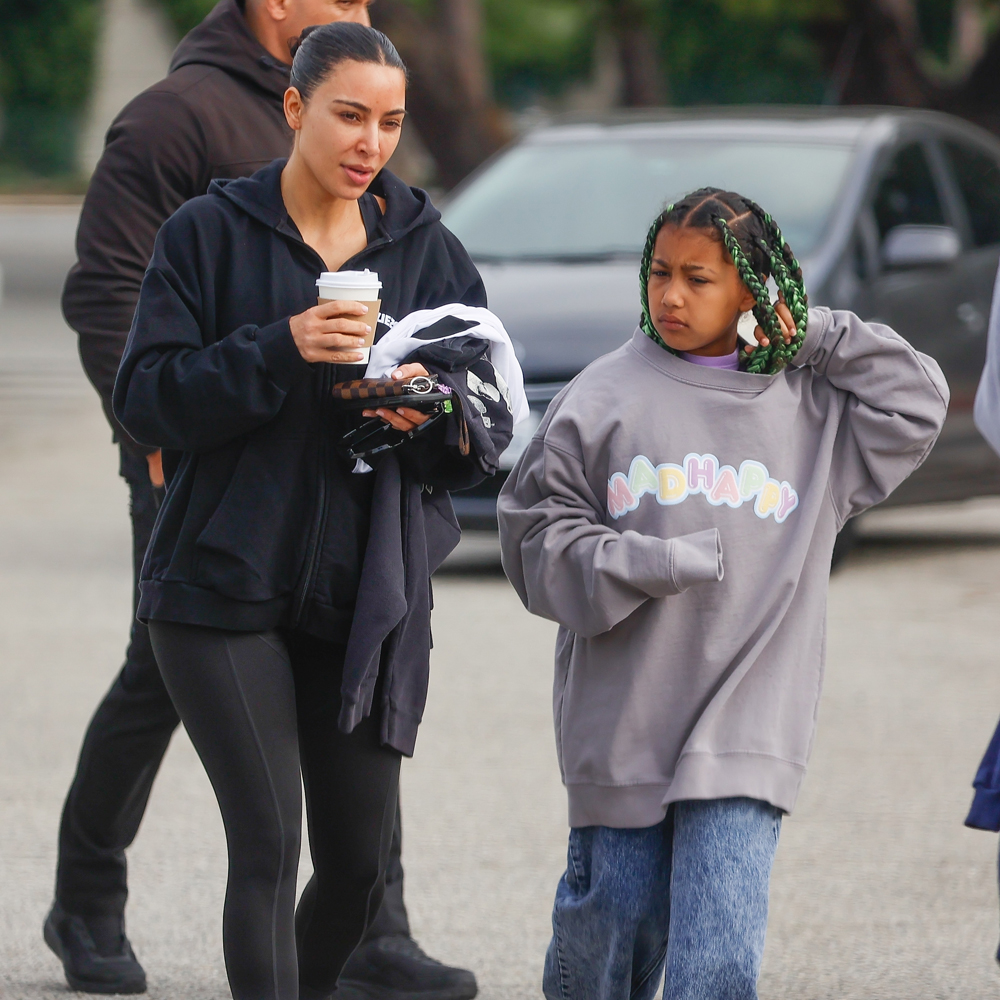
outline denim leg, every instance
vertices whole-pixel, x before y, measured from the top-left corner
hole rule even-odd
[[[646,829],[616,829],[604,827],[575,828],[570,832],[567,869],[559,883],[553,911],[553,937],[545,959],[543,990],[547,1000],[650,1000],[657,987],[663,965],[669,917],[670,845],[670,819]]]
[[[747,798],[675,802],[669,933],[663,1000],[755,1000],[767,925],[769,879],[780,830],[781,812],[765,802]]]

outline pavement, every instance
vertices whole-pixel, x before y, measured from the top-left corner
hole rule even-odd
[[[932,508],[877,512],[863,523],[864,541],[830,583],[828,668],[813,759],[798,808],[784,823],[773,879],[771,921],[760,995],[765,1000],[902,1000],[999,997],[996,836],[963,828],[973,774],[1000,710],[1000,501],[983,500]],[[60,966],[41,941],[41,924],[51,897],[58,816],[87,720],[120,665],[131,610],[127,495],[98,401],[80,371],[73,337],[60,318],[55,295],[71,251],[74,209],[0,209],[0,257],[6,276],[0,331],[0,999],[39,1000],[66,996]],[[483,1000],[537,999],[552,896],[565,859],[565,801],[556,766],[550,715],[553,625],[527,615],[497,567],[495,540],[475,535],[436,579],[435,646],[429,705],[414,759],[404,765],[402,782],[406,892],[416,938],[435,956],[476,970]],[[149,975],[151,1000],[223,1000],[228,997],[219,930],[226,866],[224,835],[211,789],[183,731],[173,741],[130,858],[129,932]]]

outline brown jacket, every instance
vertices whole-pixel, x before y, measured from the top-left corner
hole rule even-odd
[[[290,68],[271,57],[252,35],[237,0],[221,0],[207,18],[181,41],[172,59],[169,75],[131,101],[113,122],[84,203],[77,236],[77,262],[68,275],[61,304],[68,324],[79,334],[82,365],[99,394],[118,441],[143,454],[150,449],[136,445],[112,416],[111,394],[145,272],[159,227],[186,201],[205,192],[213,179],[247,176],[290,151],[291,137],[281,106]]]

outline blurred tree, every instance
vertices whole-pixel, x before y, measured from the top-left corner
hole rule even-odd
[[[659,22],[663,60],[671,94],[676,104],[817,103],[823,99],[826,79],[823,64],[824,49],[816,37],[816,26],[831,21],[838,29],[843,18],[841,0],[661,0]]]
[[[661,63],[661,49],[658,43],[661,33],[665,5],[663,0],[602,0],[605,26],[615,38],[622,76],[622,104],[628,107],[656,106],[665,103],[665,84]]]
[[[996,5],[971,0],[849,0],[848,17],[839,38],[831,76],[832,103],[857,104],[880,104],[933,108],[962,116],[1000,134],[1000,32],[995,30],[986,42],[984,13],[997,14]],[[928,50],[932,57],[947,51],[949,66],[926,58]]]
[[[847,0],[847,17],[833,64],[827,103],[848,104],[881,104],[924,108],[937,102],[937,87],[925,71],[919,57],[921,41],[916,9],[911,0]]]
[[[44,176],[75,173],[76,142],[82,113],[90,90],[98,19],[97,0],[0,0],[0,103],[3,115],[3,129],[0,141],[0,159],[9,170],[26,171]]]
[[[916,0],[914,11],[922,49],[939,64],[946,64],[950,61],[952,36],[955,21],[956,7],[954,0]]]
[[[506,120],[494,100],[485,54],[483,11],[480,0],[381,0],[372,7],[373,23],[392,38],[411,71],[407,107],[436,165],[441,183],[449,189],[503,145],[510,135]]]
[[[592,70],[595,31],[597,26],[598,4],[589,0],[484,0],[485,50],[497,100],[508,107],[523,108],[536,104],[540,99],[557,96],[572,84],[587,80]]]
[[[179,39],[204,19],[215,5],[216,0],[159,0],[164,11],[175,28]]]

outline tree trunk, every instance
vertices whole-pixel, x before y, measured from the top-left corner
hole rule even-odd
[[[491,89],[483,49],[483,17],[479,0],[439,0],[440,13],[443,36],[448,39],[453,53],[455,76],[472,106],[486,107],[491,101]]]
[[[482,43],[482,14],[479,0],[434,0],[430,14],[424,17],[403,0],[381,0],[371,8],[374,25],[390,36],[408,65],[410,76],[408,95],[408,112],[435,163],[442,186],[451,188],[509,140],[502,116],[492,100]]]
[[[640,0],[606,0],[606,16],[617,43],[623,83],[622,102],[626,107],[638,107],[657,106],[665,103],[666,90],[658,50],[658,34],[653,23],[649,4]]]
[[[837,41],[827,103],[883,105],[928,108],[947,112],[974,122],[1000,135],[1000,33],[995,34],[963,81],[948,87],[930,78],[924,71],[917,56],[920,44],[911,0],[851,0],[849,22]],[[970,57],[981,44],[981,23],[971,23],[970,3],[960,0],[956,12],[956,47]]]
[[[851,0],[849,21],[836,57],[827,103],[849,104],[880,104],[911,107],[928,107],[940,100],[940,89],[928,78],[917,60],[918,36],[912,5],[908,0]]]
[[[995,33],[981,57],[963,82],[947,93],[940,105],[941,109],[968,119],[1000,135],[1000,33]]]
[[[979,0],[955,0],[953,38],[951,48],[951,58],[953,63],[963,70],[973,66],[985,54],[986,42],[982,11]]]

